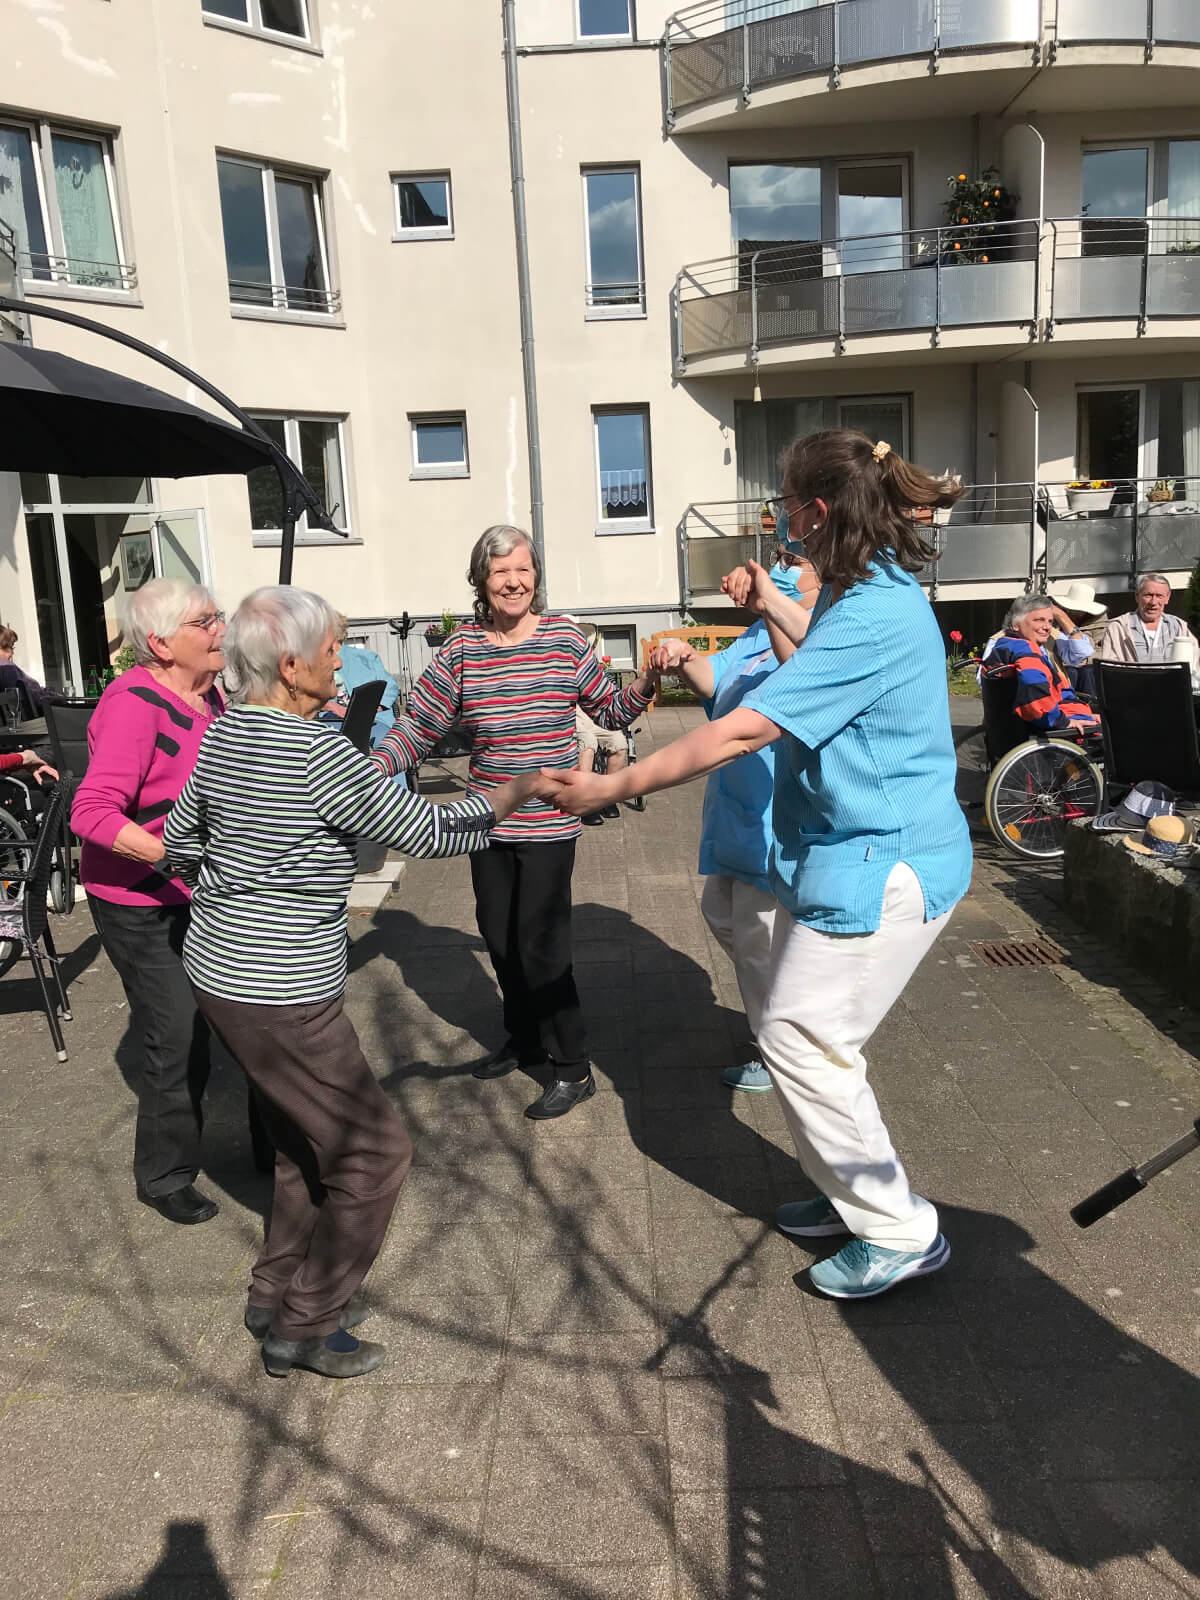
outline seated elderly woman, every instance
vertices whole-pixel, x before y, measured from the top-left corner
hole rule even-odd
[[[161,871],[163,821],[191,772],[203,735],[225,707],[214,679],[223,665],[224,618],[209,590],[174,578],[145,583],[129,600],[124,628],[138,664],[108,685],[88,723],[89,767],[72,803],[71,827],[82,838],[81,877],[102,943],[123,984],[130,1010],[130,1029],[140,1048],[134,1170],[138,1198],[175,1223],[197,1224],[216,1216],[217,1205],[193,1186],[199,1169],[203,1095],[210,1075],[210,1033],[197,1009],[181,960],[191,894],[182,883]]]
[[[268,586],[247,596],[231,621],[226,643],[231,707],[207,739],[164,831],[168,859],[196,888],[183,958],[201,1010],[254,1083],[277,1152],[274,1199],[266,1239],[252,1272],[245,1326],[262,1341],[265,1370],[279,1377],[296,1365],[333,1378],[360,1375],[380,1364],[384,1346],[359,1342],[345,1330],[367,1314],[358,1289],[380,1247],[413,1154],[403,1123],[372,1073],[343,1007],[347,970],[347,896],[356,869],[355,838],[360,835],[425,858],[483,850],[497,824],[531,798],[554,791],[554,782],[531,772],[452,804],[437,806],[384,777],[340,733],[314,720],[332,695],[338,661],[335,612],[322,598],[297,588]]]
[[[1100,717],[1090,706],[1077,699],[1067,675],[1047,647],[1055,625],[1057,608],[1047,595],[1023,595],[1013,602],[1006,617],[1004,631],[986,657],[988,668],[1011,666],[1015,677],[1014,714],[1033,729],[1046,732],[1075,730],[1088,731],[1099,729]]]

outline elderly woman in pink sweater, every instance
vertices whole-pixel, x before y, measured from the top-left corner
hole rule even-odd
[[[224,617],[209,590],[177,579],[158,579],[143,586],[130,597],[125,628],[138,663],[107,687],[88,725],[89,767],[72,804],[72,828],[84,841],[80,873],[101,940],[123,984],[130,1009],[130,1029],[141,1053],[133,1168],[138,1198],[175,1223],[201,1223],[216,1215],[217,1205],[195,1189],[202,1119],[201,1104],[210,1069],[208,1028],[198,1011],[180,956],[189,916],[190,890],[161,871],[163,822],[192,771],[202,737],[225,703],[214,681],[223,664]]]

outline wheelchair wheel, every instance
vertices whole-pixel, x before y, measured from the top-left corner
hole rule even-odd
[[[8,811],[0,810],[0,903],[20,900],[21,885],[12,881],[8,875],[28,872],[32,856],[32,846],[17,820]],[[20,941],[0,939],[0,976],[4,975],[19,957],[22,947]]]
[[[1064,855],[1067,825],[1073,820],[1096,816],[1103,801],[1104,778],[1096,764],[1075,745],[1063,740],[1047,738],[1030,740],[1013,748],[999,761],[989,777],[984,799],[984,813],[989,827],[998,842],[1013,853],[1025,859],[1050,859]]]

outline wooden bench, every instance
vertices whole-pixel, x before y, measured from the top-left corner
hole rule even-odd
[[[686,641],[697,654],[705,656],[715,655],[746,631],[745,626],[718,624],[696,624],[689,627],[664,630],[655,633],[648,639],[640,639],[640,659],[643,673],[647,670],[651,653],[661,643],[670,639],[680,639]],[[659,703],[657,694],[653,704]]]

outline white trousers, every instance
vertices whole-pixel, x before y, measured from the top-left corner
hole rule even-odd
[[[771,968],[772,943],[778,903],[774,896],[730,875],[709,875],[702,891],[701,910],[715,938],[732,961],[751,1033],[756,1039],[761,1022]]]
[[[939,1231],[936,1208],[910,1190],[905,1171],[892,1145],[867,1076],[862,1048],[894,1003],[948,921],[949,913],[926,923],[920,883],[911,868],[901,863],[888,876],[879,931],[865,935],[833,935],[806,928],[781,910],[775,924],[769,987],[758,1037],[759,1050],[780,1095],[802,1170],[825,1193],[854,1235],[891,1249],[920,1252],[931,1244]]]

